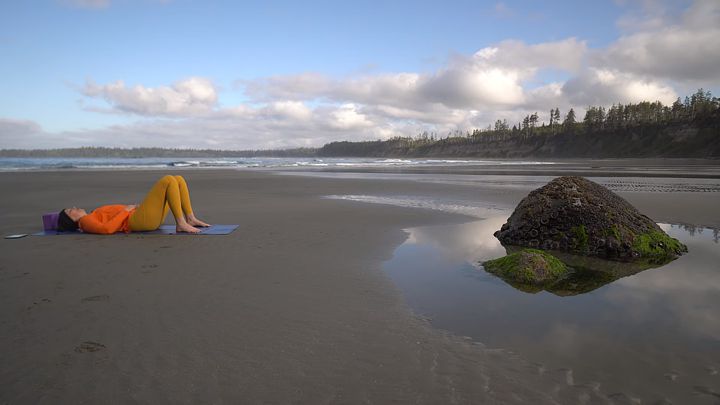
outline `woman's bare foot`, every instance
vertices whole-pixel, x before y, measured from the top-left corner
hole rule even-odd
[[[202,231],[194,227],[188,223],[184,223],[186,224],[177,224],[176,227],[176,232],[177,232],[198,233]]]
[[[211,225],[204,222],[200,220],[193,216],[188,216],[187,219],[188,224],[192,225],[193,226],[206,227],[210,227]]]

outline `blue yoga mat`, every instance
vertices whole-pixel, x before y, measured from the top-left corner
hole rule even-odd
[[[162,225],[157,229],[152,231],[140,232],[132,232],[132,234],[153,235],[226,235],[231,233],[240,225],[212,225],[211,227],[203,228],[197,228],[202,231],[198,234],[191,234],[182,232],[177,233],[175,225]],[[90,234],[77,231],[68,232],[50,231],[44,231],[42,232],[34,233],[33,236],[45,236],[68,235],[81,235]],[[120,232],[116,234],[125,234]]]

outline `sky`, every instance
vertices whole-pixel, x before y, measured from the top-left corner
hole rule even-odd
[[[0,0],[0,149],[19,148],[27,149],[89,146],[235,149],[239,150],[321,146],[329,141],[381,139],[430,132],[472,131],[506,118],[511,125],[534,111],[547,123],[550,108],[559,108],[562,116],[573,106],[581,115],[587,106],[658,100],[667,104],[702,87],[718,95],[720,79],[720,0],[499,1],[352,1],[86,0]]]

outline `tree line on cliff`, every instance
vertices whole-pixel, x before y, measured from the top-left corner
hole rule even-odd
[[[623,104],[615,104],[608,108],[601,106],[591,106],[586,109],[584,118],[580,120],[572,108],[563,115],[558,108],[550,108],[548,123],[539,123],[541,117],[537,112],[528,115],[512,126],[505,120],[496,120],[494,126],[465,132],[457,131],[441,136],[435,133],[424,132],[414,137],[398,137],[387,140],[359,142],[332,142],[319,149],[319,156],[437,156],[509,158],[524,157],[720,157],[720,99],[712,96],[711,92],[700,89],[695,93],[682,99],[678,98],[672,105],[667,106],[658,101]]]
[[[118,148],[91,147],[60,149],[38,149],[28,150],[6,149],[0,150],[0,157],[103,157],[126,158],[155,157],[397,157],[431,156],[515,158],[525,157],[720,157],[720,99],[701,89],[696,92],[667,106],[658,101],[611,105],[608,109],[599,105],[588,107],[581,121],[573,108],[562,114],[559,108],[550,108],[547,124],[536,111],[511,126],[506,120],[497,120],[486,128],[463,132],[459,130],[441,136],[436,133],[424,132],[414,137],[396,137],[388,140],[331,142],[320,148],[305,148],[266,150],[214,150],[210,149]]]

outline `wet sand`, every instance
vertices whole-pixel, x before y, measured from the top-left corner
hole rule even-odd
[[[0,403],[96,403],[100,402],[181,403],[575,403],[583,399],[605,400],[609,394],[595,387],[574,385],[561,370],[540,375],[537,366],[503,350],[493,349],[442,332],[413,315],[380,265],[406,237],[403,228],[434,224],[463,222],[469,218],[435,211],[323,199],[324,195],[363,194],[435,195],[477,199],[498,206],[513,207],[528,190],[493,188],[479,191],[476,187],[391,180],[313,178],[244,171],[181,170],[189,182],[196,214],[210,223],[238,223],[241,227],[229,236],[196,236],[88,235],[0,240],[0,314],[3,360],[0,366]],[[66,171],[62,172],[0,173],[0,187],[7,191],[0,202],[2,234],[28,233],[41,226],[40,214],[76,204],[90,209],[107,203],[138,203],[161,171]],[[625,193],[621,194],[657,221],[720,226],[716,208],[720,203],[720,193]]]

